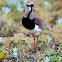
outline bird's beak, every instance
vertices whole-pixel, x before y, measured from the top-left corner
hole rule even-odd
[[[32,6],[32,10],[34,10],[35,12],[35,10]]]

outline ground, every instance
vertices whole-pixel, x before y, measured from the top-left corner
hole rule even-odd
[[[14,62],[13,60],[17,61],[18,60],[24,62],[46,62],[46,57],[47,57],[51,58],[50,57],[55,55],[59,57],[61,60],[62,56],[60,53],[60,51],[59,53],[57,52],[58,53],[54,52],[53,54],[49,52],[56,51],[60,50],[61,51],[62,51],[62,47],[61,49],[62,45],[62,26],[58,26],[56,23],[51,30],[45,30],[40,33],[39,39],[39,43],[37,48],[37,52],[35,54],[34,51],[34,46],[33,42],[34,44],[33,38],[30,32],[23,27],[22,25],[22,21],[21,21],[24,14],[25,13],[20,13],[13,10],[13,11],[8,14],[4,14],[0,16],[0,25],[3,20],[4,26],[2,24],[0,27],[1,28],[0,33],[0,37],[1,35],[4,42],[2,46],[4,47],[4,48],[3,52],[6,53],[7,53],[7,54],[6,58],[10,58],[8,59],[4,59],[5,62],[11,61],[10,60]],[[46,22],[50,24],[51,26],[52,24],[50,22],[56,14],[57,15],[60,17],[62,17],[61,11],[62,13],[62,9],[61,5],[62,1],[54,1],[50,0],[51,4],[52,4],[52,8],[50,9],[45,9],[43,8],[44,4],[42,3],[46,0],[42,0],[42,2],[39,0],[38,1],[34,0],[33,1],[35,6],[34,7],[36,11],[34,12],[36,16],[37,15],[41,18]],[[9,51],[12,51],[14,47],[15,47],[19,48],[18,55],[18,57],[12,58],[13,56],[9,54]],[[51,40],[49,44],[47,45],[46,46],[45,41],[47,37],[48,34],[51,38]],[[6,1],[1,0],[0,2],[0,4],[1,2],[0,7],[5,6],[6,6]],[[59,43],[59,46],[55,46],[53,49],[53,45],[58,45]],[[50,53],[50,55],[48,54],[46,53]],[[56,9],[61,8],[58,10]],[[58,50],[55,50],[57,49],[58,47]]]

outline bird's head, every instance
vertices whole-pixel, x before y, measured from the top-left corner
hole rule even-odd
[[[25,12],[29,12],[34,10],[35,11],[33,7],[34,7],[34,6],[33,2],[28,2],[30,3],[26,3],[25,10]]]

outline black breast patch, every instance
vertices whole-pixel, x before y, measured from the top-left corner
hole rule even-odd
[[[28,18],[24,18],[23,16],[22,21],[22,23],[25,28],[30,30],[34,29],[35,25],[35,19],[32,20]]]

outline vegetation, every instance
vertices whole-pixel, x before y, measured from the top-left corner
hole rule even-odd
[[[39,0],[31,0],[33,1],[35,6],[34,7],[36,11],[34,13],[44,20],[46,22],[53,26],[54,27],[50,30],[45,30],[40,33],[39,39],[39,43],[37,49],[37,53],[34,53],[33,39],[29,31],[25,29],[22,25],[21,19],[22,21],[23,14],[22,10],[20,11],[19,11],[15,8],[17,8],[17,5],[14,3],[9,5],[8,2],[8,1],[12,2],[9,0],[0,0],[0,55],[1,53],[5,53],[7,54],[6,58],[5,58],[0,61],[10,62],[15,61],[15,62],[19,61],[24,62],[62,62],[62,13],[61,15],[62,11],[62,1],[60,0],[41,0],[43,1]],[[23,9],[24,7],[24,2],[21,7],[19,7]],[[54,19],[55,16],[57,16],[60,18],[58,19]],[[21,0],[17,0],[15,1],[22,2],[22,0]],[[52,22],[50,24],[50,21],[54,21]],[[18,3],[19,4],[21,5],[22,4]],[[55,22],[56,24],[53,23]],[[9,10],[10,8],[10,12]],[[51,6],[48,6],[49,5]]]

